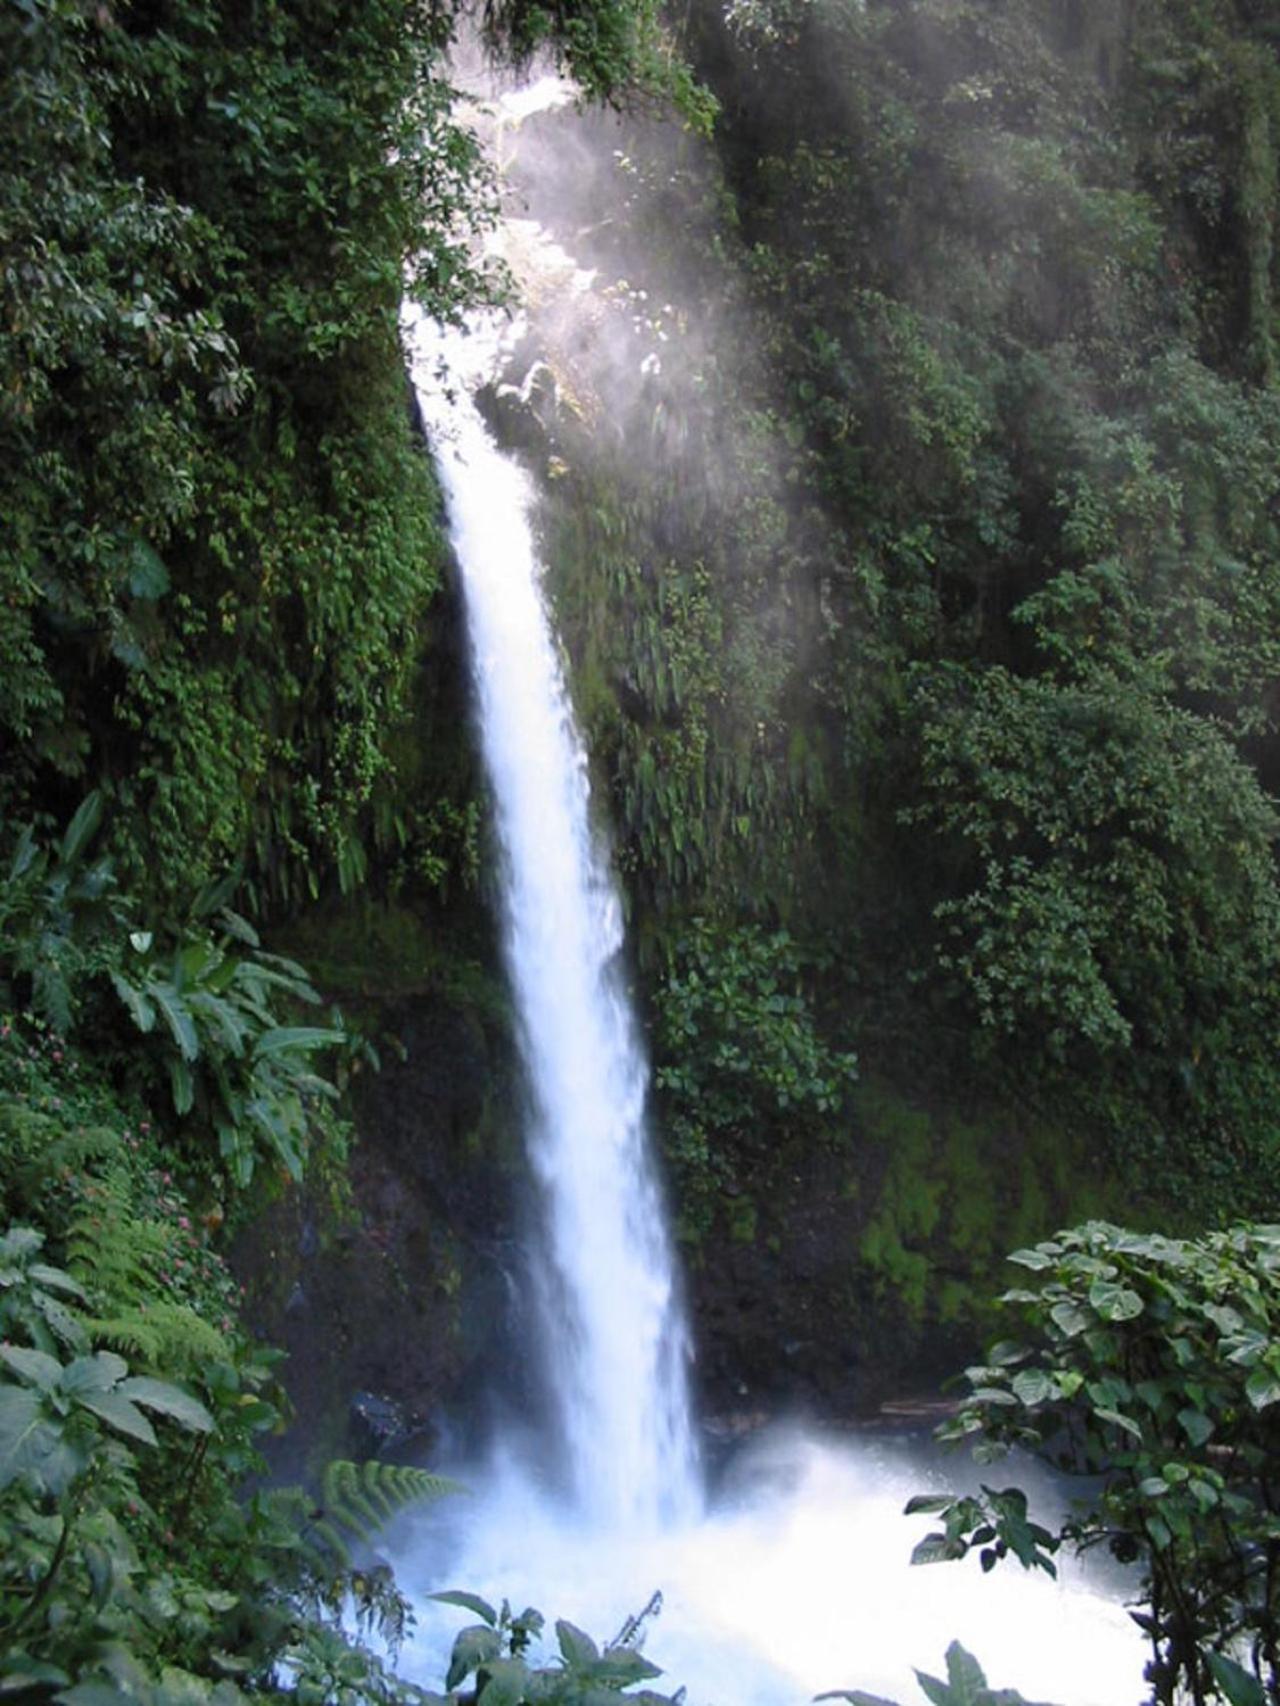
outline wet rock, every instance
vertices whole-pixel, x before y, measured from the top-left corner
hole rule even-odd
[[[354,1458],[361,1460],[368,1457],[386,1457],[421,1430],[421,1421],[411,1416],[405,1405],[384,1394],[358,1390],[352,1398],[349,1411],[350,1429]]]

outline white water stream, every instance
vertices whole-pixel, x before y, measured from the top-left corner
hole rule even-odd
[[[528,1148],[543,1194],[542,1231],[532,1272],[542,1317],[541,1355],[564,1446],[571,1504],[582,1518],[628,1531],[690,1516],[697,1503],[697,1488],[686,1374],[688,1343],[674,1287],[674,1266],[645,1129],[646,1067],[616,963],[624,942],[620,903],[591,826],[588,775],[542,593],[528,513],[532,495],[522,471],[494,445],[467,389],[493,373],[497,354],[495,326],[478,321],[469,332],[442,335],[419,322],[416,342],[419,395],[446,488],[452,536],[462,577],[480,734],[503,858],[504,943],[532,1104]]]
[[[544,1367],[555,1427],[507,1439],[486,1463],[471,1454],[452,1466],[474,1496],[433,1507],[406,1538],[396,1557],[398,1579],[417,1601],[419,1627],[400,1668],[429,1689],[441,1686],[453,1637],[467,1615],[430,1603],[430,1592],[457,1587],[568,1619],[605,1641],[661,1589],[664,1612],[647,1630],[646,1653],[667,1672],[659,1688],[687,1684],[693,1706],[798,1706],[820,1689],[859,1688],[912,1704],[922,1699],[912,1667],[942,1675],[946,1645],[957,1637],[980,1658],[993,1685],[1066,1706],[1133,1706],[1143,1695],[1144,1645],[1115,1597],[1066,1570],[1062,1584],[1006,1566],[989,1579],[969,1565],[909,1566],[910,1550],[928,1523],[901,1516],[910,1494],[947,1483],[934,1457],[903,1445],[776,1430],[745,1449],[710,1499],[703,1488],[687,1391],[688,1336],[645,1125],[647,1070],[617,966],[623,940],[620,906],[591,817],[588,772],[542,590],[526,475],[495,446],[473,401],[478,386],[498,376],[504,336],[496,319],[446,336],[408,309],[405,318],[416,387],[443,481],[466,607],[478,725],[503,861],[503,935],[531,1101],[528,1145],[540,1197],[540,1229],[530,1273],[542,1329],[528,1353]],[[528,222],[509,222],[512,234],[544,253],[544,281],[585,295],[592,281]],[[569,86],[549,77],[502,100],[504,124],[571,99]]]
[[[494,324],[446,336],[410,317],[416,383],[448,495],[451,531],[463,579],[478,716],[504,862],[505,944],[532,1101],[530,1152],[543,1198],[543,1233],[532,1272],[544,1329],[540,1346],[555,1407],[557,1441],[530,1450],[511,1441],[493,1462],[458,1466],[475,1495],[429,1514],[396,1560],[401,1583],[420,1600],[420,1631],[401,1662],[409,1676],[438,1689],[461,1614],[428,1603],[427,1593],[457,1587],[568,1618],[606,1640],[660,1588],[666,1603],[645,1650],[701,1706],[796,1706],[816,1690],[851,1686],[918,1701],[912,1666],[941,1675],[946,1645],[957,1636],[982,1660],[993,1683],[1066,1706],[1128,1706],[1142,1697],[1143,1644],[1118,1603],[1078,1581],[1057,1584],[1007,1568],[988,1580],[968,1566],[909,1567],[910,1548],[923,1530],[901,1518],[904,1500],[936,1478],[938,1469],[900,1449],[778,1433],[747,1451],[709,1509],[703,1503],[686,1388],[687,1343],[663,1212],[645,1135],[646,1068],[616,965],[622,942],[620,907],[591,824],[588,774],[542,592],[525,474],[493,444],[470,393],[496,370],[500,339]]]

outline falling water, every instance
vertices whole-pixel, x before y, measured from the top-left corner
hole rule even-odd
[[[941,1672],[945,1645],[958,1635],[981,1656],[995,1684],[1017,1683],[1066,1706],[1123,1706],[1141,1695],[1141,1643],[1118,1605],[1076,1581],[1053,1583],[1008,1574],[991,1583],[960,1567],[909,1568],[914,1533],[901,1517],[904,1500],[938,1473],[916,1454],[787,1434],[756,1442],[707,1510],[700,1495],[686,1389],[687,1342],[644,1121],[646,1069],[616,968],[622,936],[619,903],[591,825],[588,774],[542,592],[525,475],[492,442],[470,392],[496,369],[500,340],[490,324],[448,337],[416,320],[411,326],[416,383],[444,482],[466,605],[478,715],[503,857],[505,945],[533,1104],[529,1147],[545,1205],[536,1279],[543,1320],[541,1349],[567,1460],[567,1493],[511,1450],[486,1464],[457,1464],[476,1496],[422,1518],[398,1565],[417,1589],[454,1587],[539,1606],[605,1636],[661,1588],[667,1609],[648,1651],[697,1702],[795,1706],[817,1689],[853,1685],[918,1699],[911,1664]],[[441,1681],[458,1615],[420,1600],[418,1629],[401,1659],[407,1674],[431,1688]]]
[[[1005,1573],[995,1582],[959,1567],[910,1568],[908,1556],[920,1533],[900,1516],[908,1494],[938,1481],[937,1464],[909,1449],[785,1432],[754,1441],[707,1504],[701,1494],[686,1391],[688,1350],[660,1197],[645,1141],[646,1068],[616,965],[623,940],[619,904],[591,823],[588,772],[548,616],[530,523],[531,489],[520,469],[494,446],[472,397],[498,371],[502,340],[493,322],[448,337],[407,313],[416,385],[447,493],[452,535],[463,580],[478,716],[502,851],[505,946],[533,1106],[528,1141],[544,1214],[534,1281],[543,1320],[539,1343],[568,1472],[561,1483],[510,1445],[487,1462],[455,1462],[475,1497],[433,1508],[403,1540],[400,1576],[417,1595],[448,1586],[533,1604],[606,1636],[661,1588],[667,1607],[647,1650],[699,1702],[794,1706],[818,1689],[853,1685],[918,1700],[912,1665],[941,1672],[945,1645],[957,1635],[981,1656],[995,1685],[1014,1683],[1068,1706],[1120,1706],[1141,1696],[1142,1645],[1117,1602],[1066,1571],[1058,1583]],[[421,1597],[402,1668],[426,1687],[439,1687],[459,1617]],[[516,239],[532,243],[563,287],[587,297],[592,282],[530,222],[507,221]],[[550,77],[503,100],[510,120],[567,100],[573,92]]]
[[[661,1199],[645,1131],[646,1065],[618,968],[623,932],[619,900],[591,822],[588,770],[548,617],[530,522],[531,490],[521,469],[493,443],[468,389],[491,374],[498,341],[491,325],[445,336],[419,322],[415,336],[417,388],[446,488],[451,530],[464,590],[479,727],[501,844],[505,949],[532,1103],[528,1149],[543,1192],[544,1222],[534,1273],[542,1313],[542,1353],[578,1511],[611,1529],[644,1527],[690,1513],[697,1500],[686,1375],[687,1347]]]

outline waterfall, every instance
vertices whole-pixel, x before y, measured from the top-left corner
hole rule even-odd
[[[498,343],[495,327],[478,320],[467,333],[442,334],[419,319],[413,325],[415,384],[446,490],[451,535],[462,580],[479,730],[501,848],[504,946],[532,1106],[527,1144],[543,1202],[533,1275],[542,1321],[540,1353],[566,1454],[573,1502],[582,1516],[613,1530],[652,1526],[691,1514],[697,1503],[697,1478],[687,1390],[688,1348],[662,1200],[646,1133],[647,1069],[633,1014],[617,970],[624,937],[620,902],[591,819],[588,769],[550,622],[530,520],[532,491],[521,469],[494,444],[470,394],[477,381],[492,376]]]
[[[1144,1648],[1121,1608],[1080,1585],[1011,1575],[990,1583],[959,1567],[911,1568],[902,1504],[938,1471],[911,1453],[794,1435],[766,1438],[740,1457],[708,1510],[701,1500],[686,1390],[687,1339],[645,1126],[646,1067],[617,966],[623,936],[619,901],[591,821],[588,771],[545,602],[531,524],[532,489],[519,467],[495,447],[471,396],[497,369],[500,335],[482,320],[467,334],[443,334],[408,313],[415,381],[445,490],[466,608],[477,717],[501,849],[504,941],[532,1104],[528,1145],[543,1211],[532,1280],[543,1321],[538,1344],[568,1471],[567,1497],[537,1465],[502,1452],[490,1464],[455,1465],[477,1495],[437,1530],[429,1518],[408,1544],[409,1579],[535,1604],[604,1635],[661,1589],[667,1609],[649,1652],[699,1703],[732,1698],[743,1706],[790,1706],[818,1690],[854,1684],[903,1700],[916,1699],[912,1662],[938,1672],[947,1642],[960,1635],[1001,1683],[1010,1678],[1075,1706],[1139,1697]],[[413,1679],[437,1689],[446,1669],[458,1613],[418,1601],[419,1626],[403,1659]]]
[[[473,1498],[432,1508],[402,1540],[402,1578],[416,1587],[416,1626],[401,1658],[410,1679],[437,1690],[448,1666],[460,1612],[426,1598],[431,1590],[459,1588],[540,1608],[605,1638],[660,1589],[666,1608],[646,1650],[695,1701],[790,1706],[818,1691],[854,1685],[904,1702],[918,1698],[913,1665],[938,1673],[947,1644],[958,1635],[1000,1684],[1011,1681],[1072,1706],[1105,1706],[1141,1695],[1144,1645],[1121,1608],[1065,1567],[1058,1582],[1005,1573],[995,1582],[959,1567],[910,1568],[913,1531],[901,1512],[911,1493],[946,1484],[931,1457],[906,1443],[775,1430],[739,1452],[704,1504],[688,1409],[688,1341],[645,1123],[647,1069],[619,971],[622,913],[592,821],[588,768],[541,587],[542,571],[530,524],[533,490],[518,465],[498,451],[472,398],[499,373],[503,341],[496,321],[477,319],[467,333],[443,334],[406,309],[406,328],[420,404],[445,489],[466,611],[478,725],[500,843],[504,943],[531,1103],[528,1144],[541,1218],[531,1277],[542,1324],[534,1347],[547,1381],[568,1486],[508,1440],[487,1456],[464,1448],[447,1466],[471,1487]],[[535,222],[506,219],[507,234],[546,298],[591,327],[600,311],[592,277]],[[512,121],[570,99],[568,87],[548,78],[500,100]]]

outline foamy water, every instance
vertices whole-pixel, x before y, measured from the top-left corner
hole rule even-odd
[[[781,1432],[749,1446],[702,1519],[645,1534],[603,1531],[572,1516],[512,1464],[492,1466],[472,1496],[439,1507],[404,1538],[394,1559],[402,1584],[415,1598],[420,1625],[400,1668],[425,1686],[441,1686],[453,1637],[471,1616],[427,1601],[426,1594],[456,1587],[542,1610],[549,1622],[564,1616],[604,1643],[660,1589],[665,1604],[647,1630],[644,1651],[666,1674],[651,1686],[666,1692],[687,1685],[691,1706],[796,1706],[824,1689],[859,1688],[903,1703],[923,1701],[912,1667],[945,1676],[945,1649],[956,1638],[979,1659],[992,1686],[1017,1688],[1027,1699],[1071,1706],[1133,1706],[1144,1697],[1145,1644],[1119,1601],[1119,1582],[1101,1588],[1068,1559],[1060,1583],[1007,1562],[985,1577],[975,1561],[912,1567],[908,1557],[931,1520],[902,1516],[911,1494],[945,1483],[946,1468],[896,1444],[826,1443],[801,1433]],[[995,1470],[993,1484],[1026,1483],[1026,1473]]]

